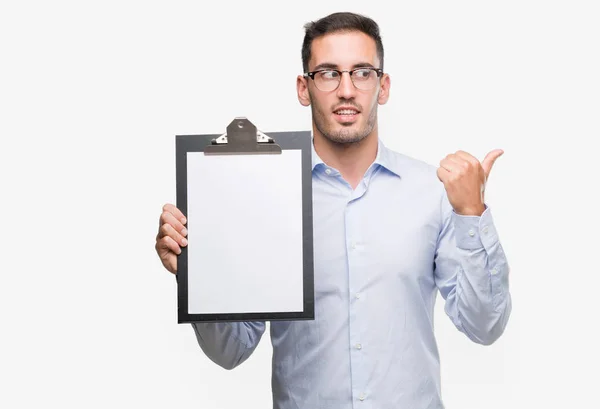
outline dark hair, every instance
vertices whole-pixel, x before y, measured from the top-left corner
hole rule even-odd
[[[369,17],[349,12],[337,12],[324,17],[316,21],[309,22],[304,25],[305,33],[301,54],[304,73],[308,71],[308,65],[311,55],[311,47],[313,40],[326,34],[335,32],[346,31],[359,31],[365,33],[375,40],[376,44],[377,54],[381,64],[379,68],[383,69],[384,51],[379,27],[377,23]]]

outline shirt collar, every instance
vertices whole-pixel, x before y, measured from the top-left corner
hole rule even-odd
[[[312,137],[311,140],[312,161],[312,170],[314,171],[317,166],[320,165],[324,165],[324,161],[320,158],[316,152],[314,145],[314,137]]]
[[[401,172],[400,165],[398,158],[389,148],[388,149],[380,138],[378,141],[378,149],[376,157],[374,163],[379,165],[383,167],[397,176],[401,176]]]
[[[378,149],[376,157],[374,161],[374,165],[378,165],[384,168],[398,176],[401,176],[400,164],[395,156],[384,144],[381,139],[378,139]],[[312,170],[314,171],[317,166],[326,166],[326,165],[316,152],[314,145],[314,138],[311,139],[312,163]]]

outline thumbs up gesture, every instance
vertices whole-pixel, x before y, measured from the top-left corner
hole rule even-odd
[[[473,156],[466,152],[460,150],[452,154],[450,154],[440,161],[440,166],[437,170],[437,175],[439,179],[444,185],[450,203],[457,214],[466,215],[473,215],[480,216],[485,210],[484,198],[485,186],[489,176],[491,169],[497,158],[501,156],[504,152],[499,148],[488,153],[481,163]]]

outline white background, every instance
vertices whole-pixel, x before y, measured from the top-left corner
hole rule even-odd
[[[392,148],[435,164],[448,153],[463,148],[480,158],[498,146],[507,152],[495,163],[486,194],[510,263],[514,310],[505,335],[491,347],[477,346],[453,328],[437,302],[436,329],[442,362],[443,396],[448,409],[487,408],[593,407],[598,404],[598,246],[598,172],[596,142],[600,134],[600,36],[598,7],[594,1],[462,1],[396,2],[393,11],[381,2],[349,1],[255,2],[201,1],[3,2],[0,8],[0,163],[2,231],[0,303],[2,317],[0,342],[1,408],[59,407],[64,408],[146,407],[211,408],[270,407],[270,344],[267,332],[252,358],[231,372],[219,368],[203,355],[189,326],[176,324],[176,282],[160,263],[153,249],[162,204],[175,201],[175,134],[220,133],[235,116],[248,116],[263,132],[310,129],[310,110],[297,103],[294,80],[301,71],[300,51],[304,23],[341,9],[365,13],[380,22],[386,54],[385,68],[392,76],[391,101],[380,109],[381,138]]]

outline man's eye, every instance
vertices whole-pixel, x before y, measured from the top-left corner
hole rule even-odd
[[[337,79],[338,75],[339,74],[335,71],[323,71],[319,74],[322,78],[323,79],[329,80],[330,79]]]
[[[355,76],[360,79],[364,79],[368,78],[371,74],[371,70],[367,69],[358,69],[360,70],[356,70],[354,73]]]

